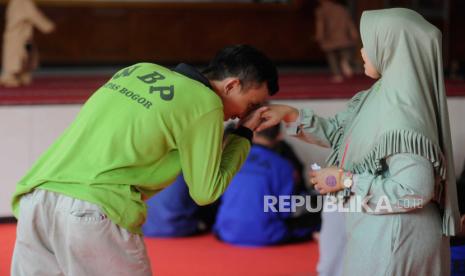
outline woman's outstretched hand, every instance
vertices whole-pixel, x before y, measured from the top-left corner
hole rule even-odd
[[[271,109],[267,106],[263,106],[253,111],[246,117],[240,120],[239,125],[241,125],[248,128],[253,131],[256,131],[257,127],[261,124],[262,120],[263,113]]]
[[[282,121],[289,123],[296,121],[299,115],[299,111],[295,108],[290,106],[284,105],[268,105],[269,109],[261,114],[261,124],[257,127],[255,131],[260,131],[275,125]]]

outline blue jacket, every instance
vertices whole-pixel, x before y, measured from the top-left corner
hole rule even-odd
[[[281,243],[291,238],[291,232],[288,228],[285,220],[290,217],[290,213],[268,212],[264,212],[264,196],[267,195],[277,196],[282,195],[288,196],[292,195],[294,187],[293,168],[290,162],[271,150],[262,146],[254,145],[246,161],[241,169],[236,175],[222,197],[214,228],[215,233],[223,240],[230,243],[242,245],[267,245]]]
[[[189,194],[188,188],[181,174],[175,182],[157,194],[147,201],[147,218],[145,223],[142,228],[144,235],[158,237],[168,237],[187,236],[195,234],[198,232],[199,220],[197,213],[200,207],[192,200]]]

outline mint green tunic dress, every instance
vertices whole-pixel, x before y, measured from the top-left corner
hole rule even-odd
[[[363,198],[364,208],[360,210],[354,209],[345,213],[345,228],[332,232],[344,231],[347,237],[343,260],[343,275],[450,275],[449,237],[458,231],[459,223],[449,124],[442,69],[440,32],[414,11],[398,8],[394,9],[364,12],[361,22],[361,32],[363,44],[370,59],[382,77],[372,88],[353,97],[346,110],[329,119],[318,117],[309,109],[300,110],[300,126],[296,136],[310,143],[331,147],[333,151],[328,160],[328,165],[341,166],[344,170],[354,173],[353,194],[345,206],[357,206],[356,202]],[[320,241],[331,248],[331,241]],[[334,251],[341,249],[336,245]]]
[[[419,155],[408,153],[398,153],[386,158],[385,168],[379,173],[373,174],[368,171],[354,175],[353,194],[362,197],[371,196],[367,204],[367,212],[344,212],[345,219],[340,220],[342,228],[325,230],[327,238],[320,240],[322,250],[330,253],[324,255],[338,255],[341,248],[346,251],[340,265],[335,258],[328,260],[320,259],[320,266],[333,268],[342,265],[343,275],[449,275],[449,238],[442,233],[442,222],[439,205],[433,200],[435,183],[434,169],[429,160]],[[343,148],[341,130],[348,124],[347,119],[355,114],[361,96],[367,96],[362,93],[354,97],[346,110],[329,119],[319,117],[309,109],[301,109],[301,130],[298,135],[301,139],[327,145],[338,149]],[[339,165],[340,160],[336,158],[338,151],[334,151],[329,158],[329,165]],[[352,205],[359,199],[353,195],[347,205]],[[387,199],[393,211],[382,208]],[[339,235],[346,237],[345,244],[340,240]],[[384,201],[379,201],[382,196]]]

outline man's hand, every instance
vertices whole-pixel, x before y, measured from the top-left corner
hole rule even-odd
[[[284,105],[270,105],[268,110],[262,113],[262,122],[255,131],[260,131],[275,125],[281,121],[290,122],[295,122],[299,115],[299,111],[295,108],[290,106]]]
[[[246,117],[240,120],[239,125],[241,125],[248,128],[253,131],[255,131],[258,126],[259,126],[263,119],[262,118],[263,113],[269,110],[269,106],[264,106],[257,109],[252,112]]]
[[[335,167],[328,167],[315,171],[310,171],[309,173],[310,183],[313,184],[315,189],[321,194],[325,194],[338,191],[344,189],[342,182],[342,177],[343,173],[339,169]]]

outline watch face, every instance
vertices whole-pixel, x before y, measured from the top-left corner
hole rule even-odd
[[[348,178],[346,178],[345,180],[344,178],[343,185],[344,187],[349,188],[352,186],[352,179]]]

